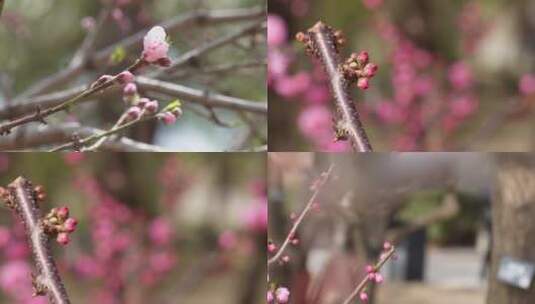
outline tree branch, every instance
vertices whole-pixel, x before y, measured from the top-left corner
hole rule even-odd
[[[77,136],[83,138],[102,133],[106,131],[99,129],[90,127],[82,126],[78,123],[65,123],[57,125],[39,127],[31,130],[26,130],[4,137],[0,137],[0,150],[5,151],[18,151],[37,147],[61,144],[72,141],[73,137]],[[110,136],[109,140],[104,143],[101,148],[108,151],[125,152],[166,152],[167,150],[157,146],[133,140],[123,136]]]
[[[138,76],[135,80],[139,87],[145,90],[161,93],[171,96],[185,99],[187,101],[196,102],[206,106],[227,108],[237,110],[243,110],[267,115],[267,104],[260,102],[250,101],[234,97],[217,94],[195,89],[177,84],[175,84],[142,76]]]
[[[339,49],[342,44],[339,37],[341,33],[321,22],[318,22],[304,34],[300,33],[300,40],[306,43],[308,53],[321,61],[326,72],[330,80],[331,91],[335,100],[336,116],[337,121],[335,127],[336,133],[342,137],[348,136],[351,141],[354,150],[361,152],[371,152],[372,150],[368,137],[361,122],[359,114],[349,91],[351,83],[343,73],[341,67],[341,59]]]
[[[36,83],[15,98],[14,102],[18,102],[24,98],[46,92],[53,88],[65,83],[69,82],[74,79],[83,72],[88,63],[90,66],[99,67],[107,63],[111,55],[115,51],[117,47],[122,47],[127,51],[138,48],[148,30],[149,29],[143,29],[132,35],[95,53],[85,61],[49,76]],[[195,26],[217,25],[223,23],[253,20],[265,17],[265,9],[261,7],[255,7],[251,8],[214,10],[200,10],[184,14],[158,24],[165,28],[167,33],[171,34],[183,29]]]
[[[35,295],[42,295],[47,294],[50,304],[69,304],[70,302],[63,283],[61,279],[51,252],[49,235],[45,232],[42,220],[42,215],[36,197],[36,192],[33,187],[31,182],[23,177],[19,177],[8,185],[6,202],[8,206],[12,208],[22,221],[24,225],[35,263],[37,274],[32,275]],[[5,188],[2,192],[6,193]]]

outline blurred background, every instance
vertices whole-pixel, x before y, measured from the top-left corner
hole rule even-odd
[[[372,62],[379,64],[379,71],[366,92],[354,87],[354,97],[372,144],[377,151],[528,151],[533,150],[533,107],[535,96],[534,54],[535,50],[535,2],[527,0],[510,1],[502,0],[402,0],[398,1],[380,0],[270,0],[268,23],[269,142],[271,151],[341,151],[349,149],[346,143],[333,143],[331,102],[328,85],[321,67],[304,54],[304,46],[294,40],[295,33],[308,29],[320,20],[344,32],[348,42],[342,51],[343,59],[353,52],[368,51]]]
[[[18,115],[6,110],[11,106],[49,98],[51,93],[64,92],[92,82],[101,75],[116,73],[131,65],[141,52],[142,42],[131,44],[133,34],[144,35],[152,26],[164,22],[169,25],[188,18],[199,12],[219,16],[248,15],[252,17],[205,24],[200,19],[187,26],[168,33],[171,41],[170,58],[177,61],[190,51],[237,33],[254,23],[265,21],[265,0],[194,0],[172,1],[109,0],[93,1],[44,0],[40,1],[6,1],[0,20],[0,117],[4,121]],[[266,144],[267,115],[218,107],[205,107],[196,100],[183,99],[185,115],[174,125],[168,126],[154,122],[147,123],[126,132],[127,136],[174,151],[212,151],[247,150]],[[175,73],[164,78],[168,82],[212,93],[216,93],[265,104],[267,99],[265,85],[265,32],[261,30],[240,35],[226,43],[213,47],[188,61]],[[118,89],[92,98],[103,102],[87,102],[73,108],[71,112],[53,115],[48,120],[49,124],[71,130],[78,126],[106,129],[112,126],[125,109]],[[20,139],[45,127],[31,123],[30,127],[0,141],[0,150],[37,149],[47,145],[30,146]],[[77,55],[89,34],[97,26],[99,30],[92,40],[87,63],[81,65]],[[143,91],[144,95],[159,100],[161,108],[175,97],[160,93]],[[82,71],[73,74],[67,71],[81,67]],[[51,81],[56,76],[63,80],[51,85]],[[144,74],[158,70],[151,66]],[[46,83],[46,90],[34,91]],[[17,134],[20,141],[14,143]]]
[[[279,247],[291,228],[292,220],[298,216],[312,194],[311,188],[318,176],[333,163],[334,167],[330,180],[323,186],[312,210],[302,223],[295,236],[300,242],[288,248],[289,263],[276,263],[268,269],[271,286],[285,286],[289,288],[291,303],[323,304],[342,303],[366,274],[365,265],[376,263],[386,240],[397,245],[396,258],[388,261],[381,272],[386,278],[384,283],[368,287],[371,303],[443,303],[476,304],[532,303],[535,299],[535,287],[532,283],[535,263],[534,226],[531,219],[535,216],[535,192],[531,186],[535,181],[535,154],[431,153],[411,153],[366,155],[322,153],[280,153],[270,152],[268,160],[269,231],[267,239]],[[508,258],[526,263],[515,270],[506,267]],[[505,278],[516,277],[526,279],[527,286],[522,287]]]
[[[80,221],[77,230],[71,235],[73,241],[63,248],[52,240],[53,255],[73,303],[131,304],[142,303],[265,303],[265,251],[267,216],[267,202],[265,186],[265,156],[261,154],[198,154],[134,153],[50,154],[28,153],[24,154],[0,154],[1,185],[5,186],[18,176],[23,175],[34,183],[44,185],[48,197],[41,206],[44,212],[59,206],[69,206],[72,216]],[[42,297],[31,299],[30,273],[33,266],[22,226],[9,209],[2,205],[0,216],[0,303],[49,303]]]

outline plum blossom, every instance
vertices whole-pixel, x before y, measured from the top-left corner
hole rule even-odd
[[[150,63],[154,63],[162,59],[168,59],[167,55],[169,48],[169,43],[166,41],[167,35],[164,28],[160,26],[155,26],[148,32],[144,38],[143,43],[143,49],[142,58],[146,61]]]

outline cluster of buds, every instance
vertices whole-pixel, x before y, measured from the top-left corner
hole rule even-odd
[[[267,303],[270,304],[284,304],[289,302],[290,292],[287,287],[278,287],[278,288],[270,290],[268,290],[267,295]]]
[[[367,51],[363,51],[359,53],[352,53],[348,59],[341,65],[341,69],[343,73],[345,78],[351,83],[355,83],[359,89],[365,90],[369,88],[369,80],[375,76],[378,70],[378,66],[376,64],[369,62],[369,55]]]
[[[177,119],[181,117],[183,113],[181,107],[181,103],[179,100],[175,100],[167,105],[161,112],[156,115],[157,118],[162,121],[166,124],[168,125],[173,124],[175,123]]]
[[[336,30],[322,22],[318,22],[310,29],[306,33],[298,32],[295,37],[297,41],[302,43],[305,45],[305,49],[308,54],[317,58],[321,60],[321,56],[317,46],[316,45],[318,38],[325,42],[325,45],[334,51],[334,53],[339,54],[339,50],[346,44],[346,38],[341,30]],[[315,39],[311,39],[312,34],[318,37]]]
[[[45,216],[42,222],[42,226],[45,233],[56,238],[56,240],[59,244],[64,245],[68,244],[70,240],[69,234],[75,231],[77,225],[77,221],[75,218],[69,217],[69,211],[68,207],[60,207],[51,209],[49,213]]]
[[[367,281],[373,283],[379,284],[384,282],[384,276],[379,272],[384,263],[391,258],[395,258],[394,254],[395,250],[394,246],[389,242],[385,241],[383,245],[383,251],[380,256],[379,261],[376,265],[366,265],[365,269],[367,276]],[[366,302],[369,300],[369,296],[367,292],[365,287],[359,294],[359,298],[362,302]]]

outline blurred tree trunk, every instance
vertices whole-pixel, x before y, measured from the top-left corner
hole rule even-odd
[[[535,262],[535,206],[535,158],[528,154],[508,154],[498,157],[498,170],[495,183],[496,191],[493,203],[493,242],[491,266],[491,275],[489,280],[488,297],[487,303],[492,304],[508,303],[513,304],[522,304],[535,303],[535,288],[533,283],[528,291],[499,282],[497,278],[498,269],[501,258],[507,256],[533,263]]]

